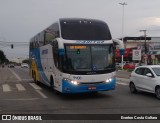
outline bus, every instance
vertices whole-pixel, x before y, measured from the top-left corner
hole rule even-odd
[[[115,63],[115,55],[114,53],[115,49],[115,45],[114,41],[123,44],[123,43],[118,40],[113,40],[108,26],[104,21],[94,19],[76,18],[60,18],[59,20],[33,37],[30,41],[29,55],[30,67],[30,74],[34,81],[35,82],[40,82],[54,89],[55,92],[62,93],[76,93],[93,92],[113,90],[115,89],[116,80],[115,76],[116,72]]]

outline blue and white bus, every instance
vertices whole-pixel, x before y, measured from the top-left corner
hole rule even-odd
[[[56,92],[67,93],[72,93],[93,92],[113,90],[115,89],[116,80],[115,75],[115,58],[114,51],[115,49],[114,42],[111,37],[110,31],[106,23],[102,21],[93,19],[75,18],[62,18],[44,30],[39,33],[30,40],[30,49],[29,53],[30,61],[30,73],[35,82],[41,82],[48,86],[52,87]]]

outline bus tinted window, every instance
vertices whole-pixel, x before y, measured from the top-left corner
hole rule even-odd
[[[83,71],[83,74],[86,74],[91,71],[93,71],[97,73],[106,73],[112,69],[114,71],[115,66],[114,65],[114,53],[113,46],[112,44],[104,45],[67,45],[69,44],[65,45],[65,53],[66,53],[64,57],[65,57],[63,63],[63,70],[68,73],[77,74],[82,74],[81,72]]]
[[[88,22],[90,21],[84,22],[79,21],[71,22],[66,21],[68,22],[66,22],[62,21],[61,24],[61,31],[62,37],[63,39],[74,40],[111,40],[111,35],[108,27],[107,24],[103,23],[104,22]]]

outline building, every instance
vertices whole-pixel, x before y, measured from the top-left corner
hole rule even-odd
[[[160,37],[145,37],[147,38],[143,37],[124,37],[124,44],[125,48],[124,61],[132,61],[132,50],[135,49],[141,50],[142,56],[142,60],[137,62],[144,62],[144,56],[146,56],[146,55],[143,54],[147,54],[147,59],[148,64],[156,64],[160,63]],[[116,57],[116,59],[118,62],[121,61],[121,56],[118,49],[117,49],[115,53]]]

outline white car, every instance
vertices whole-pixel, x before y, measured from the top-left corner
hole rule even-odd
[[[22,63],[21,66],[21,68],[29,68],[29,67],[27,63]]]
[[[8,67],[10,68],[14,68],[16,66],[13,64],[9,64]]]
[[[159,100],[160,98],[160,65],[148,65],[144,66],[140,66],[136,68],[135,69],[131,74],[130,78],[130,82],[129,85],[131,93],[136,93],[138,91],[143,91],[152,93],[156,94],[156,96]]]

